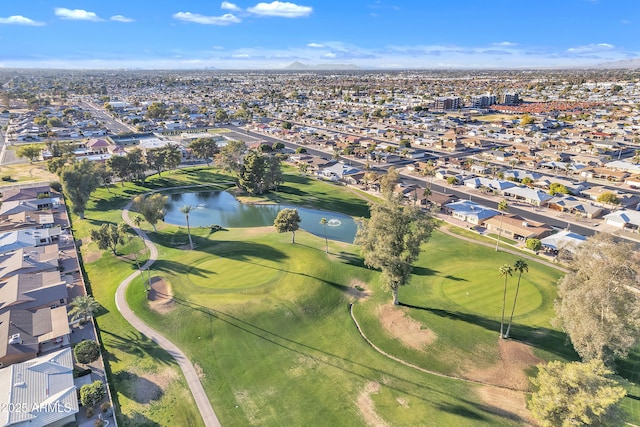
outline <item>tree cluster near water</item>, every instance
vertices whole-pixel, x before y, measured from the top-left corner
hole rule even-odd
[[[290,208],[286,208],[279,211],[274,221],[274,226],[279,233],[290,232],[292,233],[292,243],[295,243],[295,233],[299,228],[299,224],[301,220],[297,209]]]
[[[358,221],[358,228],[354,244],[359,245],[364,256],[364,262],[369,267],[380,269],[386,286],[393,296],[393,304],[399,305],[398,294],[399,288],[409,283],[412,271],[412,265],[419,256],[422,244],[428,241],[435,226],[433,219],[430,215],[422,212],[414,206],[402,206],[400,196],[388,190],[393,188],[390,182],[384,182],[380,185],[383,189],[385,197],[384,202],[371,204],[370,209],[371,215],[369,219],[362,219]]]
[[[163,171],[175,169],[179,166],[182,160],[182,152],[177,144],[168,144],[162,147],[149,150],[146,153],[146,162],[148,166],[156,171],[160,176]]]
[[[140,213],[145,220],[153,227],[154,231],[158,231],[156,225],[158,221],[164,218],[166,205],[168,201],[168,197],[158,193],[155,193],[150,195],[138,195],[133,200],[132,207],[136,212]]]
[[[283,177],[280,160],[277,156],[271,155],[266,155],[256,151],[252,150],[244,157],[243,162],[238,173],[238,186],[249,193],[256,194],[262,194],[266,191],[276,189],[282,183]]]
[[[189,147],[192,151],[194,157],[205,160],[208,166],[210,165],[210,161],[220,152],[220,150],[214,138],[197,138],[190,143]]]

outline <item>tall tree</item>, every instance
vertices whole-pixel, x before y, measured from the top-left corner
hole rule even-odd
[[[238,174],[238,186],[248,192],[255,194],[262,194],[265,190],[265,174],[266,166],[265,157],[257,151],[251,150],[244,158],[243,163]]]
[[[512,276],[513,271],[513,267],[509,264],[505,264],[499,267],[499,272],[500,276],[504,277],[503,301],[502,304],[502,312],[500,328],[500,338],[504,337],[503,331],[504,323],[505,312],[507,289],[507,281],[509,276]]]
[[[561,426],[565,427],[588,426],[609,426],[622,425],[622,418],[623,414],[620,404],[626,393],[625,387],[615,377],[612,370],[608,369],[600,360],[595,359],[585,363],[578,362],[564,363],[557,361],[550,362],[546,365],[540,365],[537,376],[531,380],[533,384],[537,389],[532,395],[527,405],[533,415],[543,427],[552,427]]]
[[[279,233],[290,232],[292,233],[292,243],[295,243],[295,233],[299,228],[299,224],[301,220],[297,209],[286,208],[279,211],[274,221],[274,226]]]
[[[71,201],[73,212],[79,215],[80,219],[84,219],[84,212],[91,194],[99,185],[99,177],[92,163],[85,159],[84,160],[67,165],[63,167],[60,173],[60,179],[64,193]]]
[[[146,156],[146,161],[148,165],[156,170],[159,175],[164,171],[174,169],[178,167],[181,161],[182,155],[178,145],[174,144],[167,144],[167,145],[147,151]]]
[[[517,285],[513,303],[512,310],[509,321],[508,326],[504,338],[508,338],[509,336],[515,311],[521,281],[522,273],[526,271],[528,272],[528,264],[522,259],[518,259],[515,263],[513,267],[513,271],[518,271],[518,276]]]
[[[239,171],[242,164],[242,155],[246,152],[247,148],[246,144],[242,141],[231,140],[224,146],[220,150],[218,157],[220,167],[225,171],[237,173]]]
[[[640,336],[640,299],[638,295],[637,273],[640,268],[634,243],[617,242],[611,234],[600,233],[591,237],[575,251],[570,265],[571,271],[562,278],[558,285],[558,298],[555,303],[557,317],[556,321],[567,333],[575,349],[583,360],[602,359],[607,363],[612,361],[614,357],[625,357],[630,349],[635,346]]]
[[[165,212],[164,210],[168,201],[168,197],[155,192],[154,194],[148,196],[142,195],[136,196],[133,201],[132,207],[143,216],[146,221],[153,227],[154,231],[158,231],[156,225],[160,219],[164,218]]]
[[[75,321],[81,318],[81,323],[86,323],[88,319],[94,315],[96,311],[100,308],[100,304],[91,296],[87,295],[80,295],[75,297],[70,304],[71,309],[69,311],[72,321]]]
[[[37,144],[27,144],[25,145],[21,145],[16,151],[16,156],[21,157],[28,158],[31,164],[40,158],[39,157],[44,147],[43,145]]]
[[[190,143],[189,148],[192,150],[194,157],[205,160],[208,167],[210,164],[210,160],[216,156],[220,151],[214,138],[198,138]]]
[[[495,250],[498,251],[502,229],[503,220],[505,212],[507,212],[509,208],[509,207],[508,203],[506,199],[502,199],[498,204],[498,209],[501,213],[500,228],[498,231],[498,237]]]
[[[322,219],[321,217],[320,223],[323,227],[324,236],[325,240],[326,251],[327,255],[329,252],[328,245],[328,241],[326,231],[326,224],[328,223],[327,219],[323,217]]]
[[[113,171],[114,175],[120,179],[123,187],[125,182],[129,178],[130,174],[129,163],[129,159],[125,156],[112,156],[106,161],[106,165]]]
[[[110,194],[110,185],[113,179],[114,174],[112,170],[108,166],[106,163],[99,162],[94,165],[98,178],[99,184],[106,189]]]
[[[127,234],[126,224],[123,222],[117,225],[104,223],[100,228],[90,230],[91,239],[97,244],[100,250],[110,249],[114,255],[117,255],[117,246],[126,242],[125,238]]]
[[[139,182],[144,182],[146,178],[146,171],[148,170],[148,166],[145,159],[141,149],[135,147],[132,151],[127,152],[126,157],[128,161],[127,170],[128,180],[131,180]]]
[[[283,176],[280,158],[276,155],[267,155],[265,161],[265,188],[269,190],[275,189],[277,191],[279,186],[283,183]]]
[[[389,199],[393,197],[393,194],[395,187],[399,180],[399,174],[394,167],[390,167],[387,171],[387,173],[381,176],[379,181],[380,185],[380,189],[385,199]]]
[[[185,205],[180,208],[180,211],[185,215],[188,232],[189,239],[190,249],[193,250],[193,244],[192,237],[190,233],[189,213],[190,215],[191,211],[193,211],[194,207],[190,205]]]
[[[380,269],[388,289],[392,292],[394,305],[398,305],[398,289],[409,282],[412,270],[412,264],[418,257],[423,243],[429,240],[435,225],[433,220],[429,215],[421,213],[417,207],[400,205],[400,196],[391,195],[384,202],[370,205],[371,215],[369,219],[363,219],[359,221],[355,244],[360,245],[366,266]]]

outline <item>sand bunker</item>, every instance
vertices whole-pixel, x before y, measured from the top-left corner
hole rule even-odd
[[[161,314],[165,314],[171,311],[175,308],[175,302],[173,299],[173,293],[170,284],[165,279],[158,277],[152,277],[151,282],[151,289],[148,293],[147,296],[150,308],[155,311]]]

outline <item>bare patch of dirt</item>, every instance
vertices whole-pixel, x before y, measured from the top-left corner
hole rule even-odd
[[[364,389],[358,397],[357,402],[358,407],[367,425],[378,427],[386,427],[387,425],[381,417],[375,412],[375,405],[371,397],[371,394],[380,393],[380,384],[372,381],[367,383]]]
[[[398,339],[407,346],[419,350],[423,350],[425,346],[432,344],[438,338],[435,333],[407,315],[407,309],[402,307],[386,304],[378,307],[378,315],[382,325],[389,334]]]
[[[367,288],[367,284],[357,279],[352,279],[349,285],[349,288],[347,292],[348,297],[351,302],[361,301],[368,299],[371,295],[371,291]]]
[[[202,368],[198,363],[194,363],[194,368],[199,379],[205,378],[206,375],[205,374]]]
[[[531,347],[525,344],[514,341],[506,340],[499,340],[499,353],[500,359],[494,364],[486,368],[471,367],[464,372],[463,376],[470,379],[500,386],[522,390],[524,391],[528,389],[529,383],[526,370],[542,362],[542,360],[536,357],[533,353]]]
[[[87,251],[82,253],[82,257],[83,263],[87,264],[96,261],[101,258],[102,254],[102,252],[98,251]]]
[[[234,393],[237,404],[236,408],[240,407],[241,408],[251,424],[255,424],[259,417],[259,407],[253,399],[249,395],[249,391],[238,391]]]
[[[170,384],[178,378],[178,375],[174,368],[166,368],[158,372],[140,374],[136,376],[132,385],[132,389],[135,394],[134,400],[140,403],[148,403],[161,397],[168,388]]]
[[[173,293],[170,284],[165,279],[158,277],[151,277],[151,289],[147,294],[150,308],[155,311],[161,314],[167,314],[175,308],[175,302],[173,299]]]
[[[485,386],[478,389],[478,395],[481,401],[485,406],[486,410],[506,418],[513,419],[522,425],[533,426],[537,425],[530,412],[526,407],[526,402],[525,393],[521,392],[503,389],[495,387]]]

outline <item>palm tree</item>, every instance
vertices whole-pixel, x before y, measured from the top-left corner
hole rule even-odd
[[[190,245],[190,249],[193,250],[193,245],[192,238],[190,232],[189,214],[193,209],[194,211],[194,207],[190,205],[186,205],[182,207],[181,206],[180,211],[184,214],[185,214],[188,231],[189,241]]]
[[[72,309],[68,312],[72,316],[71,320],[75,321],[81,317],[82,317],[81,323],[86,323],[88,319],[93,316],[96,311],[100,308],[100,304],[91,296],[87,295],[80,295],[73,299],[70,305]]]
[[[498,251],[500,240],[502,229],[504,214],[504,213],[508,211],[509,206],[507,201],[508,200],[504,199],[498,203],[498,209],[501,213],[500,227],[499,230],[498,237],[495,250]]]
[[[528,272],[528,264],[522,259],[518,259],[513,266],[513,270],[519,273],[514,301],[510,318],[508,326],[504,338],[508,338],[510,331],[517,301],[520,284],[521,277],[523,272],[526,271]]]
[[[499,274],[504,277],[504,290],[503,295],[502,314],[500,328],[500,338],[504,338],[503,332],[504,318],[506,301],[507,287],[507,282],[508,276],[511,276],[513,272],[513,267],[508,264],[503,264],[499,269]]]
[[[319,223],[323,225],[324,236],[325,238],[326,251],[327,255],[329,253],[328,248],[328,241],[326,233],[326,224],[329,222],[325,219],[327,218],[322,217]]]
[[[143,222],[144,218],[140,215],[136,215],[133,219],[132,221],[136,227],[140,229],[141,223]],[[146,284],[143,283],[145,287],[145,290],[150,290],[150,286],[151,281],[150,274],[150,269],[148,269],[148,279]],[[138,265],[138,268],[142,277],[144,282],[144,276],[138,261],[137,253],[134,253],[135,258]],[[144,240],[141,235],[140,237],[142,241],[143,245],[143,246],[146,250],[146,246]]]

